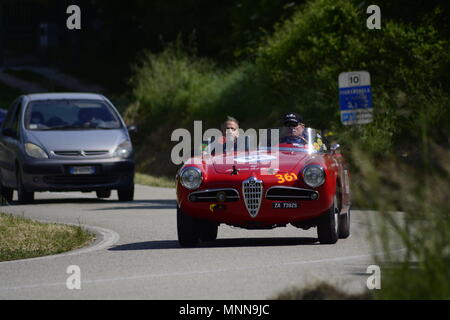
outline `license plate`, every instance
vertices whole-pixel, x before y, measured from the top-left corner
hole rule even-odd
[[[75,175],[90,175],[95,174],[95,167],[91,166],[83,166],[81,167],[71,167],[70,170],[70,174]]]
[[[299,208],[299,204],[296,202],[273,202],[272,204],[272,208],[277,209],[295,209]]]

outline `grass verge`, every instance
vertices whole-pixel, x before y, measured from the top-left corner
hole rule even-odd
[[[135,183],[143,185],[156,187],[171,188],[175,188],[175,183],[173,179],[170,179],[166,177],[157,177],[145,174],[140,173],[136,173],[135,178]]]
[[[8,214],[0,213],[0,261],[6,261],[31,258],[62,253],[82,247],[88,244],[94,240],[94,235],[77,226],[70,226],[52,223],[43,223],[22,217],[13,216]]]

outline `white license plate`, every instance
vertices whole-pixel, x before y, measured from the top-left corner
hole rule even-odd
[[[273,202],[272,204],[272,208],[277,209],[295,209],[299,208],[299,206],[298,202]]]
[[[91,166],[83,166],[81,167],[71,167],[70,170],[70,174],[75,175],[90,175],[95,174],[95,167]]]

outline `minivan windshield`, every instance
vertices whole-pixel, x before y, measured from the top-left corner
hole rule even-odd
[[[34,101],[29,104],[25,116],[25,127],[29,130],[90,130],[113,129],[117,129],[121,128],[121,123],[113,109],[109,105],[102,101],[98,100],[72,100],[63,99],[57,100]]]

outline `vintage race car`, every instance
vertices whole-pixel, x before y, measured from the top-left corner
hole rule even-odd
[[[319,243],[330,244],[336,243],[339,238],[347,238],[350,233],[350,199],[349,174],[343,157],[339,151],[339,145],[327,146],[315,129],[306,128],[306,142],[301,144],[282,143],[268,147],[242,151],[236,151],[190,158],[180,169],[177,174],[177,223],[178,237],[180,245],[189,247],[196,246],[199,241],[212,241],[216,239],[219,225],[224,224],[249,229],[271,229],[289,224],[302,229],[317,227]]]

